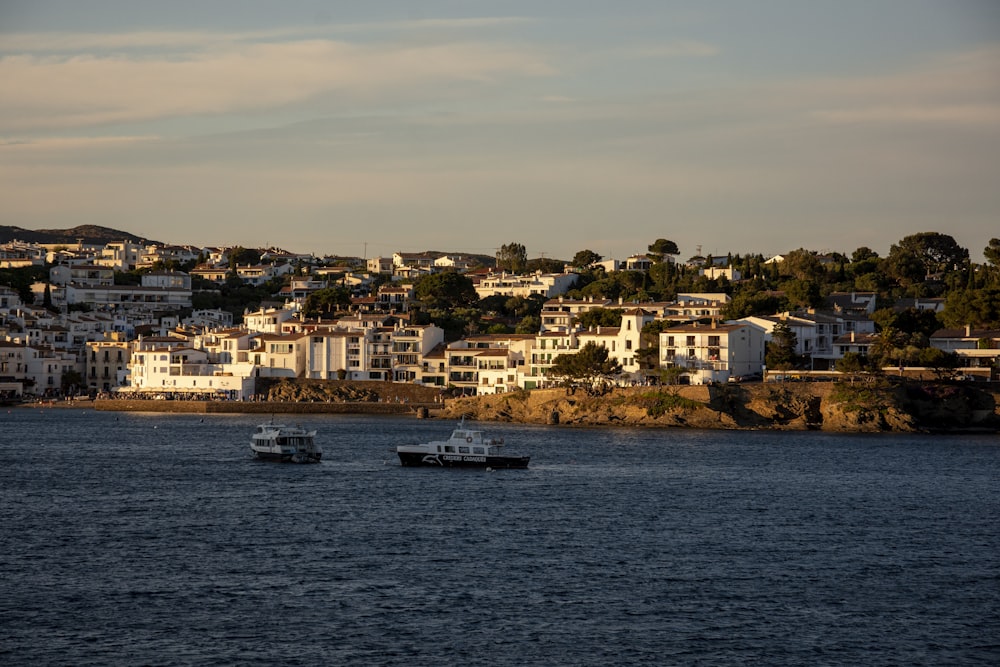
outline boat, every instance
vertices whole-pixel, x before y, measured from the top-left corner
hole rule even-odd
[[[396,450],[402,466],[458,467],[469,468],[500,469],[527,468],[531,457],[514,454],[509,455],[502,453],[503,439],[486,438],[482,431],[466,428],[464,416],[458,426],[447,440],[418,444],[397,446]]]
[[[255,457],[266,460],[297,463],[319,463],[322,456],[322,449],[315,441],[316,430],[308,431],[300,426],[290,426],[272,423],[265,423],[257,426],[251,440],[251,449]]]

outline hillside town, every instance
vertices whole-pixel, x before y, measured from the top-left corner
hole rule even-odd
[[[579,378],[623,385],[662,383],[697,385],[780,379],[826,380],[862,374],[997,381],[1000,377],[1000,325],[997,321],[997,265],[974,265],[941,234],[926,233],[906,258],[860,249],[851,257],[800,250],[777,256],[694,257],[682,262],[675,244],[662,238],[629,258],[607,260],[588,249],[569,262],[530,263],[521,244],[506,244],[493,259],[446,253],[395,253],[390,257],[329,259],[272,249],[200,248],[135,242],[50,244],[9,241],[0,248],[0,305],[0,397],[15,399],[108,395],[248,401],[257,399],[260,377],[421,384],[464,395],[484,395],[558,386]],[[570,372],[568,359],[585,351],[604,365],[601,372]],[[242,311],[211,305],[241,290],[254,290]],[[964,301],[987,300],[977,311]],[[986,252],[1000,247],[995,238]]]

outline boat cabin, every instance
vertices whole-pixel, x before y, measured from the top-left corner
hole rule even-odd
[[[484,438],[482,431],[460,428],[453,431],[449,440],[443,443],[431,443],[435,447],[434,452],[444,454],[463,454],[485,456],[483,455],[497,456],[501,454],[499,446],[503,444],[502,439],[498,440]]]

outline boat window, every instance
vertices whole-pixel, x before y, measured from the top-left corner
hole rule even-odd
[[[469,452],[469,448],[467,447],[459,447],[459,453],[466,454],[470,453]]]
[[[474,447],[473,449],[473,453],[476,454],[484,454],[484,448],[482,447]]]
[[[454,446],[446,445],[445,448],[445,452],[452,453],[454,453],[455,449]]]

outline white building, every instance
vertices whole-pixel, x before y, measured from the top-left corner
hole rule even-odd
[[[499,273],[492,273],[480,279],[475,289],[480,299],[496,296],[523,297],[539,296],[550,298],[563,294],[575,285],[579,277],[576,273],[550,274],[544,274],[539,271],[532,274],[525,275],[509,274],[505,272]]]
[[[252,332],[271,334],[276,334],[281,333],[283,324],[295,317],[296,313],[288,309],[263,308],[259,310],[251,313],[244,313],[244,324],[245,328]]]
[[[176,339],[176,343],[171,341],[146,339],[137,343],[133,350],[130,368],[131,384],[128,389],[142,393],[204,395],[241,399],[250,397],[254,392],[256,369],[250,364],[223,364],[210,361],[208,352],[190,347],[185,340]]]
[[[761,329],[746,323],[700,325],[694,322],[665,329],[660,335],[660,368],[678,367],[685,370],[682,376],[691,384],[706,384],[727,382],[730,378],[762,372],[764,361],[764,337]]]
[[[567,332],[577,328],[573,321],[581,314],[597,308],[608,308],[612,306],[613,302],[607,299],[595,299],[591,297],[584,299],[570,299],[561,296],[557,298],[548,300],[543,305],[541,313],[541,332]]]
[[[592,342],[607,349],[609,358],[619,363],[622,369],[621,382],[639,381],[643,380],[640,351],[642,347],[641,332],[644,326],[655,319],[653,314],[641,308],[631,308],[623,312],[621,325],[617,327],[596,327],[592,330],[578,331],[577,340],[580,347]]]
[[[114,272],[112,268],[90,264],[60,264],[51,268],[49,272],[50,282],[56,285],[64,285],[73,284],[79,286],[114,286]]]
[[[392,334],[392,356],[393,380],[399,382],[423,382],[425,372],[437,372],[431,366],[425,366],[425,358],[437,346],[444,343],[444,330],[434,325],[416,325],[408,324],[397,327]]]

